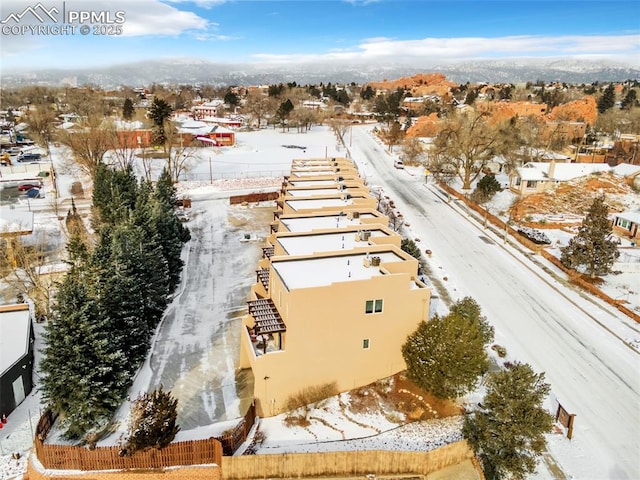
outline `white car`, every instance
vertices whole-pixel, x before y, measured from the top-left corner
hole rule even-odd
[[[404,164],[402,160],[395,160],[394,163],[394,167],[398,169],[404,169]]]

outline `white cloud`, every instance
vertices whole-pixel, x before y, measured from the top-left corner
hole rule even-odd
[[[197,40],[202,41],[227,41],[238,40],[239,37],[209,33],[197,33],[192,36]]]
[[[595,56],[610,55],[618,58],[637,59],[640,52],[636,35],[601,36],[560,36],[550,37],[525,35],[492,38],[478,37],[446,38],[428,38],[416,40],[405,40],[401,41],[382,37],[366,39],[356,46],[348,49],[333,50],[325,53],[306,55],[287,55],[257,54],[253,57],[262,62],[281,63],[325,61],[335,60],[354,61],[365,61],[398,58],[416,58],[440,60],[455,60],[473,58],[500,58],[520,56],[546,57],[573,56]]]
[[[187,31],[196,30],[205,30],[213,25],[203,18],[192,12],[186,11],[182,11],[172,6],[154,0],[138,1],[130,3],[128,7],[123,9],[126,13],[126,19],[123,30],[123,36],[160,35],[176,36]]]

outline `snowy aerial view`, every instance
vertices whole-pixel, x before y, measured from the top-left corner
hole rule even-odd
[[[640,49],[637,1],[592,2],[364,0],[113,0],[2,0],[0,12],[0,480],[156,478],[205,479],[311,478],[505,480],[640,480]]]
[[[177,439],[202,438],[220,433],[243,414],[251,400],[251,378],[238,373],[239,314],[245,307],[248,288],[255,279],[254,271],[271,217],[272,202],[229,206],[229,195],[279,189],[282,178],[255,176],[271,161],[273,170],[283,169],[303,152],[282,146],[293,144],[305,147],[307,157],[342,156],[351,157],[370,186],[381,189],[392,198],[405,217],[404,233],[432,251],[426,259],[430,281],[441,285],[433,290],[432,311],[442,313],[447,311],[444,294],[454,300],[469,295],[477,299],[496,332],[496,342],[507,349],[507,356],[494,361],[524,361],[545,372],[552,389],[546,407],[553,413],[559,402],[577,415],[572,440],[568,440],[560,431],[547,435],[548,449],[533,478],[557,478],[548,470],[555,464],[570,478],[628,478],[615,473],[634,470],[637,460],[636,420],[640,336],[636,324],[610,306],[563,283],[562,273],[487,226],[434,184],[424,181],[421,166],[397,170],[392,165],[397,153],[388,153],[372,132],[372,125],[352,127],[350,147],[339,144],[330,128],[321,125],[301,134],[272,129],[238,134],[236,147],[222,147],[213,157],[227,167],[226,177],[208,182],[179,181],[178,196],[192,199],[188,224],[193,238],[183,249],[185,267],[181,283],[154,336],[151,351],[132,386],[129,398],[162,384],[179,399],[178,422],[181,428]],[[256,453],[373,448],[393,444],[393,432],[401,438],[400,448],[425,448],[420,442],[443,444],[460,439],[460,422],[453,416],[453,423],[426,422],[420,430],[399,430],[384,417],[368,414],[355,425],[367,425],[338,433],[317,421],[317,428],[285,428],[283,415],[260,420],[260,429],[264,438]],[[31,445],[32,431],[41,411],[36,369],[36,388],[10,416],[0,435],[6,479],[25,466],[9,456],[15,451],[25,454]],[[45,185],[45,198],[27,202],[21,198],[11,208],[17,211],[34,208],[34,234],[60,240],[59,222],[48,210],[49,193]],[[636,279],[613,274],[606,279],[605,289],[626,292],[634,309],[639,307],[637,291],[629,288]],[[335,427],[346,423],[337,399],[328,401],[317,415]],[[58,183],[60,205],[69,205],[72,182],[85,179],[64,172],[62,165]],[[210,150],[204,148],[193,158],[190,173],[208,172]],[[120,428],[100,443],[115,444],[124,430],[129,402],[116,413]],[[36,324],[36,352],[42,347],[42,324]],[[52,149],[53,164],[63,161],[63,149]],[[616,408],[607,408],[611,391],[616,391]],[[462,399],[463,403],[474,403],[481,391]],[[631,206],[639,204],[637,195],[624,199]],[[501,201],[504,191],[494,201],[497,210]]]

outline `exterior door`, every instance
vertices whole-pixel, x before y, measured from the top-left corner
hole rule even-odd
[[[24,400],[25,396],[25,392],[24,388],[23,379],[21,375],[12,384],[15,402],[16,407]]]

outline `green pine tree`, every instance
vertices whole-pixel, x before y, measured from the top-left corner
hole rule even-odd
[[[597,103],[598,113],[604,113],[615,105],[615,92],[613,83],[610,83],[604,91],[602,96],[599,99]]]
[[[583,268],[585,273],[592,278],[610,273],[613,265],[619,255],[617,243],[612,237],[612,225],[608,218],[608,208],[604,201],[604,196],[599,196],[594,199],[584,220],[577,233],[561,251],[561,263],[569,268],[576,269]]]
[[[166,130],[165,132],[166,123],[173,112],[172,107],[164,100],[158,97],[155,97],[152,104],[148,110],[147,116],[153,121],[154,131],[153,141],[156,146],[164,145],[167,139]]]
[[[125,120],[130,120],[133,118],[134,114],[134,106],[133,102],[130,98],[126,98],[123,105],[122,115]]]
[[[123,353],[114,349],[109,332],[101,317],[91,288],[93,284],[91,276],[79,268],[73,266],[58,290],[52,321],[46,325],[45,346],[43,352],[41,386],[44,400],[50,408],[61,414],[61,424],[67,438],[77,439],[104,425],[122,401],[130,382],[126,366],[127,358]]]
[[[97,298],[101,316],[110,333],[115,349],[123,352],[130,361],[128,370],[131,374],[136,371],[139,363],[146,355],[151,335],[151,329],[144,316],[145,296],[149,287],[146,283],[146,276],[140,274],[140,270],[146,268],[144,254],[145,232],[130,223],[113,226],[108,236],[105,228],[100,239],[105,245],[95,251],[105,252],[104,258],[96,261],[97,289]]]
[[[420,323],[417,330],[409,336],[402,348],[403,356],[407,365],[407,376],[423,389],[432,393],[440,398],[456,398],[466,393],[475,387],[480,376],[488,371],[489,361],[485,348],[489,342],[493,340],[493,331],[486,322],[475,302],[469,298],[465,298],[454,305],[446,317],[435,316],[431,321]]]
[[[114,225],[126,220],[135,206],[138,193],[138,185],[134,172],[130,166],[123,170],[114,169],[100,163],[96,170],[94,178],[94,185],[92,198],[93,202],[94,212],[92,223],[95,230],[99,231],[102,224]]]
[[[421,254],[420,250],[417,245],[412,239],[408,238],[403,238],[401,241],[401,249],[419,261],[421,260]]]
[[[176,189],[170,173],[166,166],[165,166],[155,185],[155,197],[171,208],[175,208],[177,201]]]
[[[170,444],[180,429],[177,425],[177,399],[171,396],[171,392],[165,392],[162,386],[150,393],[141,393],[131,407],[127,435],[122,445],[122,455],[132,455],[138,451],[153,448],[160,449]]]
[[[489,201],[494,197],[496,193],[502,190],[500,183],[496,180],[494,175],[484,175],[477,183],[475,188],[471,195],[472,200],[479,204],[483,204]]]
[[[634,89],[630,89],[625,96],[621,103],[621,108],[627,110],[636,107],[638,103],[636,90]]]
[[[543,407],[543,402],[550,390],[550,386],[544,382],[544,374],[535,374],[529,365],[517,363],[510,368],[489,374],[487,381],[487,391],[480,408],[464,419],[463,434],[481,460],[484,472],[488,480],[511,479],[522,480],[535,471],[537,456],[544,451],[546,443],[544,434],[550,432],[553,424],[553,418]]]

